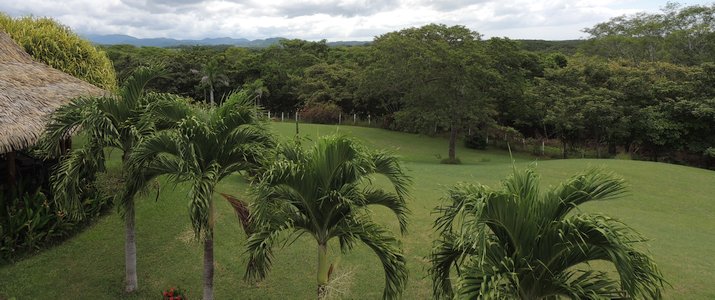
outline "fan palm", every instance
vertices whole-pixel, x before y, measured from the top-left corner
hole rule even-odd
[[[303,150],[299,143],[282,147],[275,161],[268,167],[254,187],[257,199],[252,205],[251,215],[256,231],[247,239],[249,262],[246,274],[247,279],[263,279],[273,262],[272,247],[282,238],[288,238],[284,232],[294,235],[307,233],[316,240],[318,253],[318,298],[325,297],[331,266],[328,255],[328,243],[334,238],[338,239],[342,252],[350,250],[356,242],[363,242],[380,258],[385,274],[384,298],[395,298],[403,291],[407,277],[405,259],[397,240],[385,229],[371,220],[367,206],[380,205],[389,208],[396,216],[402,232],[406,231],[408,211],[405,200],[410,179],[404,172],[397,158],[384,152],[371,152],[346,137],[332,136],[320,139],[310,151]],[[388,191],[371,186],[371,175],[383,175],[390,181],[394,191]]]
[[[266,148],[272,146],[272,139],[265,127],[265,123],[257,119],[259,115],[244,92],[231,94],[225,103],[218,107],[206,110],[196,107],[188,107],[181,103],[176,102],[163,107],[155,107],[152,118],[159,120],[178,120],[175,128],[160,131],[142,141],[129,158],[131,165],[136,167],[142,176],[134,177],[139,181],[146,180],[161,175],[167,175],[176,182],[186,182],[190,184],[189,203],[189,214],[194,234],[204,242],[204,283],[203,300],[213,299],[213,284],[214,262],[213,254],[214,206],[215,187],[220,181],[233,173],[248,170],[257,164]]]
[[[122,151],[122,173],[124,178],[131,178],[136,175],[129,173],[124,162],[140,140],[154,129],[154,123],[142,121],[149,104],[178,101],[178,96],[144,92],[144,88],[148,82],[160,74],[159,69],[147,68],[138,68],[125,82],[117,94],[91,98],[78,98],[56,110],[38,145],[41,151],[48,156],[55,157],[64,154],[59,141],[63,140],[75,133],[81,133],[87,135],[88,141],[84,147],[75,149],[63,157],[51,177],[54,197],[68,212],[71,217],[82,218],[82,194],[84,183],[98,172],[104,171],[104,148],[113,148]],[[126,291],[131,292],[137,290],[135,225],[134,196],[143,186],[134,186],[132,190],[126,190],[119,198],[119,211],[125,219],[125,263]]]
[[[438,208],[439,217],[434,224],[440,235],[435,244],[431,257],[432,266],[429,271],[433,281],[433,290],[435,298],[472,298],[557,299],[561,297],[580,299],[660,298],[664,280],[651,258],[633,246],[644,239],[627,225],[605,215],[579,212],[576,207],[586,202],[613,198],[623,195],[625,188],[623,180],[597,170],[592,170],[576,176],[545,193],[540,193],[538,177],[531,171],[517,172],[505,180],[501,189],[495,190],[479,185],[457,185],[448,192],[448,205]],[[614,267],[619,278],[612,278],[608,272],[592,269],[589,263],[594,261],[606,261]],[[453,267],[457,270],[457,279],[453,286],[449,275]]]

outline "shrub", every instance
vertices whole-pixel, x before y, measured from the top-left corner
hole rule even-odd
[[[116,75],[111,62],[104,51],[100,51],[89,42],[81,38],[67,27],[49,18],[24,17],[15,19],[0,13],[0,29],[6,32],[35,59],[73,76],[81,79],[104,89],[111,90],[116,88]]]
[[[65,217],[65,213],[54,201],[38,190],[24,191],[25,184],[17,184],[16,192],[9,194],[0,193],[0,265],[10,263],[25,255],[39,250],[53,243],[64,239],[81,229],[101,213],[107,211],[111,204],[110,198],[102,196],[90,186],[87,190],[89,195],[83,203],[84,216],[83,221],[75,221]]]
[[[466,136],[464,140],[465,147],[472,149],[477,149],[482,150],[486,149],[487,145],[486,141],[487,137],[485,133],[481,132],[474,132],[471,134]]]
[[[337,105],[330,103],[318,102],[306,104],[300,111],[300,118],[307,121],[312,123],[325,124],[333,124],[338,123],[339,117],[341,113],[341,109]]]
[[[172,288],[162,292],[162,299],[167,300],[186,300],[185,291],[180,288],[176,288],[172,287]]]

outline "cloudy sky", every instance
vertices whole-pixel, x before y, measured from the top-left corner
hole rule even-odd
[[[0,11],[13,16],[31,15],[52,17],[81,34],[126,34],[141,38],[158,37],[193,39],[208,37],[228,37],[253,39],[273,37],[299,38],[310,40],[370,40],[376,35],[408,27],[419,26],[430,23],[459,24],[464,25],[489,37],[502,36],[518,39],[538,39],[559,40],[586,37],[580,30],[616,16],[644,11],[656,12],[666,4],[665,0],[438,0],[213,0],[1,0]],[[708,4],[713,1],[697,0],[684,0],[682,4]]]

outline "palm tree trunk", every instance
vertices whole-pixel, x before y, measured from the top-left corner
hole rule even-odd
[[[125,211],[125,279],[126,283],[125,292],[135,292],[138,288],[136,261],[137,256],[135,234],[135,210],[133,204],[130,204]]]
[[[214,106],[214,90],[212,86],[210,88],[210,102],[211,106]]]
[[[210,233],[204,242],[204,275],[203,300],[213,300],[213,288],[214,266],[213,241],[213,233]]]
[[[328,261],[327,246],[326,244],[318,244],[318,272],[317,276],[318,288],[317,292],[318,296],[318,299],[323,299],[326,297],[327,293],[328,276],[330,265]]]

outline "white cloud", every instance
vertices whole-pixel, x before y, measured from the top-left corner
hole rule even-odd
[[[45,0],[0,1],[0,10],[13,16],[32,15],[53,17],[78,32],[88,34],[125,34],[141,37],[199,38],[208,37],[229,37],[253,39],[275,37],[299,38],[313,40],[369,40],[376,35],[404,28],[432,23],[459,24],[464,25],[487,36],[505,36],[513,38],[552,39],[572,39],[585,36],[580,30],[613,17],[645,10],[652,11],[666,2],[654,6],[653,2],[633,0],[548,0],[540,1],[518,0],[507,1],[493,0],[247,0],[67,0],[61,1]]]

